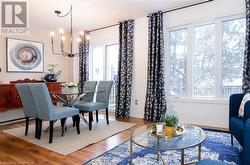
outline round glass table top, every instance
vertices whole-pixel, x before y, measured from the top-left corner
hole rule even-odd
[[[173,150],[177,150],[184,149],[196,146],[200,144],[205,140],[206,136],[206,134],[204,130],[196,126],[191,125],[187,124],[185,124],[180,126],[184,128],[184,133],[180,136],[179,136],[172,138],[157,137],[154,135],[152,135],[146,126],[141,127],[135,130],[131,133],[131,141],[136,144],[144,148],[146,148],[159,151]]]

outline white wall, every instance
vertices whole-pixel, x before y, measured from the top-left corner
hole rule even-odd
[[[43,27],[35,27],[31,25],[30,27],[30,31],[29,35],[11,36],[9,37],[28,40],[42,42],[44,43],[44,73],[45,71],[46,73],[48,64],[57,64],[57,65],[56,69],[62,71],[62,75],[60,76],[59,81],[70,81],[70,76],[72,67],[72,61],[66,57],[59,56],[53,55],[51,51],[50,32],[50,31],[54,29],[47,29]],[[0,73],[0,81],[12,81],[25,78],[41,80],[41,77],[45,74],[43,73],[12,73],[6,72],[6,36],[1,36],[0,34],[0,66],[2,70]],[[58,48],[59,45],[57,44],[56,50],[60,50]],[[67,49],[68,45],[66,45]],[[66,38],[68,38],[67,35]]]
[[[180,117],[181,122],[184,122],[219,127],[228,128],[228,101],[215,99],[206,100],[187,98],[183,99],[179,98],[168,99],[168,104],[174,105]],[[147,78],[148,39],[148,24],[147,19],[146,17],[137,19],[135,21],[134,48],[133,84],[131,106],[131,116],[134,117],[143,118],[146,92]],[[194,23],[200,23],[210,21],[222,17],[243,14],[245,10],[244,0],[216,0],[207,4],[194,7],[170,13],[164,15],[164,29]],[[108,29],[102,30],[91,34],[91,39],[92,45],[110,43],[118,41],[118,27],[113,27]],[[135,100],[138,100],[138,105],[135,105]]]

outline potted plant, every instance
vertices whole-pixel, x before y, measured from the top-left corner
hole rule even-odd
[[[165,123],[165,136],[169,137],[173,137],[175,132],[175,130],[178,124],[179,120],[177,115],[168,115],[170,116],[166,116],[164,121]]]
[[[56,65],[57,64],[49,64],[48,67],[48,71],[45,75],[43,79],[47,82],[57,82],[59,76],[61,75],[61,71],[57,71],[57,72],[55,71]]]

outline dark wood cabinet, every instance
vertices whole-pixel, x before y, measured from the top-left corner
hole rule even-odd
[[[22,104],[16,88],[15,85],[17,83],[37,83],[42,81],[24,79],[26,80],[23,80],[13,81],[8,84],[0,84],[0,112],[6,111],[17,108],[21,108],[22,106]],[[61,86],[62,82],[46,82],[49,92],[60,93],[61,91]],[[54,99],[52,99],[54,104],[55,103],[58,101]]]

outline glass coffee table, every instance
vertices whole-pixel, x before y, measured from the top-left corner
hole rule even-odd
[[[185,163],[184,160],[184,150],[188,148],[198,146],[198,160],[202,159],[201,158],[201,143],[205,140],[206,136],[206,134],[204,130],[196,126],[191,125],[187,124],[183,124],[185,125],[180,126],[184,128],[184,132],[182,135],[172,138],[157,137],[157,136],[151,134],[147,126],[144,126],[137,129],[131,132],[130,139],[130,165],[132,165],[133,153],[133,144],[135,144],[141,147],[148,149],[157,151],[157,160],[159,160],[160,159],[163,163],[165,165],[167,164],[163,158],[162,159],[161,153],[162,151],[177,150],[181,150],[181,164],[183,165],[195,163],[196,162],[191,162]]]

